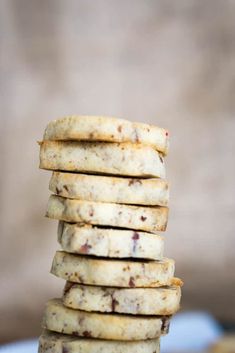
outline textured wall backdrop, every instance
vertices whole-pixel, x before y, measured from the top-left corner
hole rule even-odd
[[[234,233],[235,203],[234,191],[235,169],[234,161],[235,139],[235,2],[227,0],[183,0],[175,1],[133,0],[109,1],[78,0],[70,1],[2,0],[0,4],[1,56],[1,90],[0,183],[1,211],[0,216],[1,234],[0,261],[0,341],[9,340],[38,334],[43,307],[48,298],[60,295],[64,282],[48,274],[54,252],[58,246],[56,242],[56,222],[43,218],[49,193],[48,184],[50,173],[38,170],[38,147],[36,143],[42,136],[44,127],[49,120],[68,114],[81,114],[112,115],[157,124],[171,131],[171,149],[167,160],[168,176],[171,183],[171,210],[168,230],[166,234],[166,255],[175,258],[177,263],[177,275],[185,280],[184,295],[182,304],[184,309],[205,309],[225,321],[235,321]]]

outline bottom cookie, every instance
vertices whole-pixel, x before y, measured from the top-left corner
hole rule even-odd
[[[69,335],[59,334],[45,330],[42,334],[39,339],[39,346],[38,353],[104,353],[160,353],[160,343],[159,339],[132,342],[114,341],[102,340],[86,338],[81,338]]]

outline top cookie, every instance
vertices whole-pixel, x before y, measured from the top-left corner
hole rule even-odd
[[[127,120],[112,117],[94,116],[78,116],[74,115],[72,116],[68,116],[50,122],[45,129],[43,140],[78,140],[93,141],[116,142],[123,142],[140,143],[152,146],[160,152],[166,155],[168,151],[169,142],[168,131],[159,127],[142,123],[131,122]]]

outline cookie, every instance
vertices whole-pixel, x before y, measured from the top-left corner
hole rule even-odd
[[[123,205],[111,203],[84,201],[64,198],[56,195],[51,195],[48,203],[46,216],[53,219],[63,220],[68,222],[79,223],[84,223],[102,226],[108,226],[132,229],[141,230],[154,233],[161,231],[165,231],[167,225],[168,213],[168,208],[158,206],[152,207],[148,207],[128,205]]]
[[[47,303],[43,318],[42,327],[51,331],[89,338],[97,338],[111,340],[131,341],[157,338],[168,332],[169,324],[169,317],[156,317],[124,315],[116,314],[93,313],[67,308],[63,305],[60,299],[53,299]]]
[[[140,177],[156,177],[165,178],[165,169],[164,160],[160,154],[150,146],[144,146],[139,144],[123,143],[108,143],[100,142],[100,143],[68,141],[44,141],[40,143],[40,168],[44,169],[66,171],[71,171],[83,173],[86,172],[94,174],[107,174]]]
[[[112,117],[92,116],[78,116],[74,115],[51,121],[46,127],[44,135],[44,140],[76,140],[95,141],[118,142],[125,142],[140,143],[150,145],[164,154],[167,154],[169,142],[168,131],[159,127],[142,123],[131,122],[127,120]]]
[[[155,261],[141,260],[135,261],[108,259],[100,259],[95,257],[91,257],[71,254],[61,251],[57,251],[54,257],[51,270],[51,273],[66,280],[77,283],[103,286],[126,287],[158,287],[166,285],[170,285],[173,283],[174,269],[174,260],[165,258],[160,261]]]
[[[122,341],[106,340],[87,338],[81,338],[74,336],[61,334],[44,330],[39,339],[39,348],[38,353],[105,353],[160,353],[160,343],[159,339],[146,340],[142,341],[125,341],[127,342]]]
[[[211,345],[209,351],[208,349],[208,353],[234,353],[235,351],[235,336],[231,331],[230,335],[229,333],[224,335],[224,336],[219,338],[217,342]]]
[[[164,242],[163,237],[155,234],[129,230],[124,230],[108,228],[99,228],[88,225],[72,224],[61,221],[60,220],[58,228],[58,240],[63,250],[70,253],[99,256],[103,257],[122,258],[139,258],[159,260],[163,259]]]
[[[125,314],[144,315],[173,315],[179,308],[181,293],[181,288],[178,286],[154,288],[116,288],[93,286],[82,285],[70,282],[67,282],[64,291],[63,302],[66,307],[87,311],[108,312],[112,312]]]
[[[89,175],[70,173],[53,172],[50,182],[49,189],[56,194],[68,198],[90,201],[126,204],[144,205],[151,206],[157,205],[162,206],[167,206],[169,199],[169,192],[168,183],[164,180],[156,178],[146,179],[111,177],[95,175]]]

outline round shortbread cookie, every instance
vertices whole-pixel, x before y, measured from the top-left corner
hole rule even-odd
[[[128,261],[111,259],[99,259],[95,257],[91,257],[71,254],[61,251],[57,251],[54,257],[51,270],[51,273],[66,280],[77,283],[102,286],[125,287],[157,287],[174,284],[174,260],[165,258],[160,261],[147,261],[149,260]]]
[[[108,228],[99,228],[86,225],[72,224],[61,221],[60,220],[58,228],[58,240],[63,250],[70,253],[99,256],[103,257],[124,258],[139,258],[159,260],[163,259],[164,242],[163,237],[155,234],[129,230],[124,230]]]
[[[66,307],[87,311],[108,312],[139,315],[173,315],[179,308],[181,293],[181,288],[178,286],[154,288],[115,288],[83,285],[67,282],[64,289],[63,302]]]
[[[101,176],[97,175],[89,175],[70,173],[53,172],[50,182],[49,189],[54,193],[67,198],[77,199],[90,201],[101,202],[142,205],[152,206],[156,205],[163,206],[167,206],[169,199],[169,192],[168,183],[164,180],[156,178],[148,179],[126,178]]]
[[[85,201],[64,198],[56,195],[51,195],[48,203],[46,216],[50,218],[76,223],[85,223],[102,226],[108,226],[132,229],[141,230],[154,233],[158,231],[165,231],[167,225],[168,213],[168,208],[159,206],[151,207],[136,206],[97,202]]]
[[[212,344],[210,347],[210,350],[209,348],[208,353],[234,353],[235,351],[235,337],[234,333],[230,332],[232,333],[228,333],[219,338],[217,342]]]
[[[132,122],[122,119],[112,117],[92,116],[78,116],[74,115],[72,116],[68,116],[50,122],[47,126],[44,133],[44,140],[79,140],[96,141],[119,142],[125,142],[140,143],[150,145],[164,154],[167,154],[169,142],[168,131],[159,127],[142,123]]]
[[[165,169],[164,160],[158,152],[151,147],[138,144],[124,143],[123,144],[98,142],[99,143],[68,141],[44,141],[40,143],[40,168],[52,170],[73,171],[82,173],[86,172],[94,174],[107,174],[140,177],[156,177],[165,178]]]
[[[168,332],[169,324],[169,317],[153,317],[113,314],[93,313],[67,308],[63,305],[60,299],[53,299],[47,303],[43,318],[42,327],[52,331],[84,337],[90,337],[111,340],[131,341],[157,338]]]
[[[125,341],[127,342],[122,341],[106,340],[87,338],[81,338],[74,336],[61,334],[44,330],[39,339],[39,348],[38,353],[160,353],[160,340],[156,339],[137,341]]]

